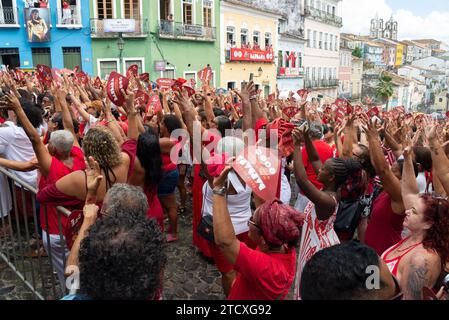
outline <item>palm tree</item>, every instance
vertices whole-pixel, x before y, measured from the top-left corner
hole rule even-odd
[[[393,88],[392,79],[390,76],[386,75],[381,75],[379,81],[379,83],[376,89],[376,96],[381,97],[383,101],[386,101],[386,107],[388,111],[388,107],[389,99],[393,94]]]

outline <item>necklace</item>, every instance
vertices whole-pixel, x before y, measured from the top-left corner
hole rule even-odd
[[[409,249],[422,243],[423,242],[418,242],[420,243],[416,243],[407,247],[404,249],[399,249],[400,245],[397,249],[396,248],[397,252],[403,252],[408,250]],[[405,243],[404,241],[403,245]]]

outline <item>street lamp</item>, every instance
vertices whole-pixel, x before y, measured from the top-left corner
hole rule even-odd
[[[263,73],[263,70],[260,66],[258,69],[258,77],[261,77]]]
[[[122,58],[122,54],[124,50],[125,44],[125,42],[122,36],[122,33],[119,33],[119,37],[117,42],[117,46],[120,54],[120,59]]]

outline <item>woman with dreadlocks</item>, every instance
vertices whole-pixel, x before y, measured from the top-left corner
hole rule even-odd
[[[295,286],[295,298],[300,300],[300,282],[302,270],[306,262],[317,252],[325,248],[339,244],[339,240],[333,226],[338,208],[338,204],[337,193],[340,188],[353,173],[360,170],[361,167],[359,163],[352,159],[344,160],[340,158],[330,158],[323,165],[309,136],[307,131],[303,133],[299,129],[295,129],[293,135],[295,144],[294,159],[294,168],[296,180],[299,186],[309,200],[304,210],[305,218],[302,230]],[[305,145],[309,160],[312,164],[314,169],[317,173],[317,180],[323,185],[323,189],[319,190],[308,178],[307,173],[304,167],[301,151],[299,147],[302,136],[304,136]]]
[[[87,158],[91,170],[81,171],[76,171],[62,178],[55,183],[39,191],[37,195],[37,199],[40,203],[55,206],[65,206],[71,208],[81,209],[86,201],[91,201],[101,205],[106,192],[116,183],[126,183],[133,170],[136,153],[138,132],[137,125],[138,118],[134,106],[134,94],[122,91],[126,99],[126,107],[128,114],[128,140],[120,147],[116,139],[108,128],[101,126],[97,126],[89,130],[85,136],[83,142],[83,150],[86,160]],[[95,178],[89,173],[93,173],[95,168],[100,168],[102,179],[98,191],[96,199],[85,199],[89,197],[87,188],[87,184]]]

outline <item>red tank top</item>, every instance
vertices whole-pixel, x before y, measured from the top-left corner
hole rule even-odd
[[[423,243],[421,242],[416,244],[412,246],[408,249],[401,255],[392,259],[387,259],[388,255],[401,245],[406,241],[409,239],[407,238],[406,238],[401,241],[386,251],[382,254],[382,258],[387,265],[387,266],[392,274],[396,277],[397,277],[398,268],[400,263],[401,259],[410,252],[421,244]]]

